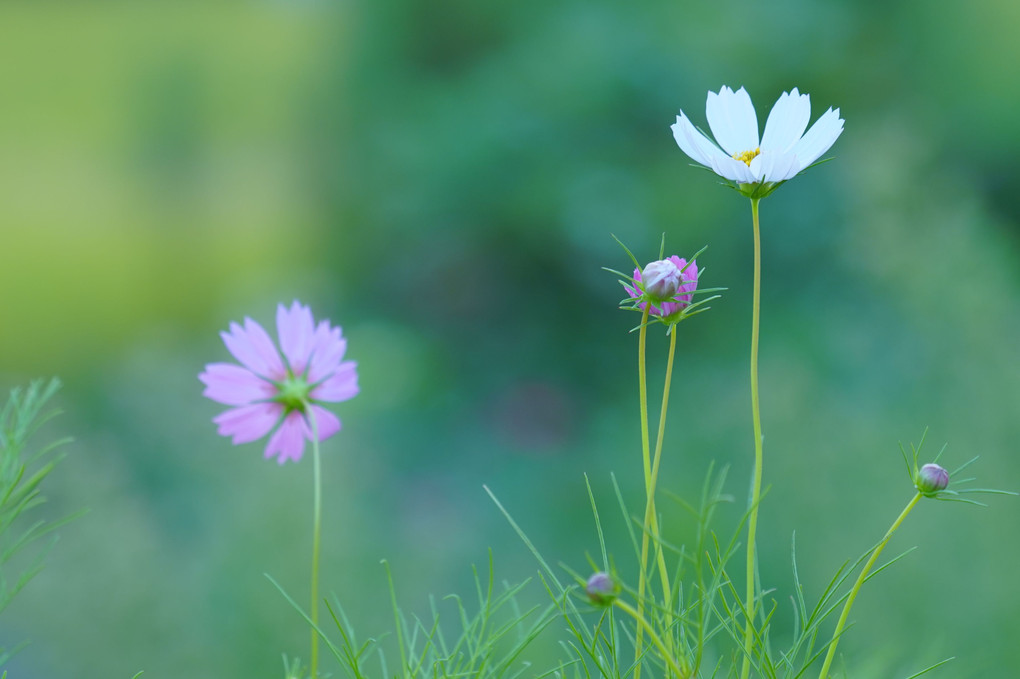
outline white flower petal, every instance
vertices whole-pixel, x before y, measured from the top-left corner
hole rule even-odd
[[[767,181],[767,179],[773,172],[773,165],[776,158],[776,154],[771,154],[763,152],[751,160],[749,168],[757,181]]]
[[[776,181],[784,181],[794,177],[800,172],[803,167],[799,157],[794,153],[789,154],[790,160],[790,165],[786,170]]]
[[[764,177],[764,171],[763,164],[767,162],[768,158],[763,156],[763,154],[759,154],[752,159],[748,166],[751,173],[754,177],[756,182],[762,181]]]
[[[799,163],[798,172],[809,166],[830,148],[843,131],[844,120],[839,117],[839,109],[830,109],[820,117],[794,147],[793,151],[797,156]]]
[[[706,107],[706,113],[709,125],[717,142],[730,156],[753,150],[759,146],[758,127],[757,118],[750,97],[743,87],[734,92],[724,85],[718,94],[709,91]]]
[[[724,153],[711,141],[695,128],[681,110],[675,123],[671,126],[676,142],[684,153],[697,162],[707,167],[711,167],[711,157],[725,157]]]
[[[721,156],[712,159],[712,169],[719,175],[727,179],[741,183],[756,183],[758,180],[746,163],[727,156]]]
[[[810,118],[810,105],[809,94],[800,94],[796,87],[789,93],[784,92],[773,107],[767,120],[761,143],[762,152],[773,151],[780,153],[787,153],[804,133]]]
[[[763,158],[761,177],[764,181],[772,183],[784,181],[796,175],[801,170],[797,156],[793,153],[769,153],[763,152],[759,157]]]

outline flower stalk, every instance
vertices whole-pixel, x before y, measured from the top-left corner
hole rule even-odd
[[[752,325],[750,363],[750,377],[755,454],[754,467],[748,522],[748,535],[746,569],[746,596],[745,609],[747,618],[745,627],[741,679],[747,679],[750,671],[751,653],[754,635],[755,599],[755,561],[757,524],[763,469],[763,444],[761,428],[758,381],[758,356],[760,304],[761,255],[759,221],[759,206],[760,198],[751,198],[754,245],[753,297],[752,310]]]
[[[660,539],[657,514],[655,510],[655,494],[663,444],[666,418],[676,346],[676,327],[674,326],[669,334],[670,341],[660,413],[656,444],[653,457],[649,489],[647,495],[645,521],[657,543],[656,547],[657,557],[663,591],[663,605],[667,612],[667,627],[672,627],[672,614],[671,597],[672,593]]]
[[[313,538],[310,589],[311,605],[309,613],[311,624],[310,679],[318,678],[318,591],[321,544],[322,492],[320,441],[338,433],[342,425],[339,418],[320,404],[349,400],[359,392],[356,362],[343,360],[347,345],[340,329],[323,320],[316,324],[310,308],[295,300],[289,308],[280,303],[277,308],[278,345],[260,325],[248,317],[243,324],[231,323],[229,332],[220,333],[226,347],[241,365],[222,363],[208,364],[198,378],[206,385],[204,396],[232,407],[214,418],[220,434],[232,437],[235,445],[250,442],[270,434],[265,453],[266,458],[277,457],[279,464],[302,459],[306,439],[311,442],[313,454]]]
[[[319,566],[321,546],[321,518],[322,512],[321,485],[321,459],[317,423],[314,412],[306,402],[305,411],[308,417],[312,434],[311,442],[313,457],[313,537],[310,588],[310,616],[312,623],[310,645],[310,679],[317,679],[318,651],[318,594]]]
[[[649,263],[642,269],[631,253],[627,251],[636,266],[632,277],[614,271],[624,279],[620,281],[630,297],[622,302],[626,308],[640,311],[642,315],[639,329],[638,352],[640,417],[643,471],[646,494],[645,510],[642,525],[642,537],[636,614],[643,619],[650,571],[658,570],[662,589],[662,606],[655,605],[661,613],[662,629],[670,631],[665,640],[666,653],[673,658],[673,629],[675,622],[673,606],[673,592],[663,550],[655,504],[655,494],[663,444],[676,345],[676,327],[682,320],[703,310],[697,308],[714,297],[692,304],[697,287],[699,271],[694,256],[688,261],[675,255],[664,259],[660,249],[660,259]],[[649,432],[646,359],[647,351],[647,326],[653,320],[666,324],[670,342],[654,455],[651,451]],[[640,679],[644,628],[638,625],[635,635],[635,660],[634,679]],[[655,549],[655,565],[649,568],[650,552]],[[648,599],[655,603],[656,596]]]
[[[656,553],[656,560],[663,591],[663,609],[667,617],[664,626],[668,630],[673,628],[671,593],[669,575],[661,545],[657,514],[655,508],[655,492],[665,428],[665,423],[676,343],[676,326],[671,327],[670,344],[654,457],[651,453],[649,433],[646,364],[647,328],[651,306],[647,303],[642,313],[642,320],[639,332],[639,391],[643,464],[646,493],[646,504],[643,528],[636,616],[644,620],[643,616],[650,544],[654,540]],[[644,627],[638,625],[635,636],[635,664],[634,679],[640,679]],[[672,635],[666,637],[665,652],[673,658]]]
[[[669,403],[669,386],[673,372],[673,359],[676,349],[676,326],[670,328],[669,357],[666,364],[666,381],[663,390],[654,460],[651,451],[648,421],[648,379],[646,370],[650,305],[646,305],[642,315],[641,329],[637,338],[637,382],[641,403],[642,460],[645,472],[645,519],[642,537],[641,568],[637,577],[637,605],[636,616],[644,619],[649,553],[653,539],[656,546],[656,560],[662,585],[663,608],[667,617],[664,628],[673,629],[671,597],[672,591],[669,582],[669,574],[659,535],[659,521],[655,509],[655,488],[659,473],[659,464],[662,452],[662,442],[666,428],[666,410]],[[641,679],[641,662],[645,628],[639,624],[634,634],[634,679]],[[669,657],[673,657],[672,636],[666,636],[665,650]]]
[[[641,567],[643,574],[647,567],[650,542],[654,540],[657,565],[661,581],[663,596],[662,608],[666,616],[663,627],[672,630],[673,624],[672,590],[661,544],[658,522],[658,517],[655,507],[655,494],[663,444],[666,418],[676,344],[676,330],[675,325],[669,334],[670,342],[656,443],[649,474],[646,480],[646,505],[643,525],[645,529],[642,536]],[[667,634],[666,641],[667,650],[673,655],[672,636]],[[647,409],[646,407],[644,432],[647,432]],[[640,586],[641,593],[640,604],[644,588]]]
[[[871,556],[863,568],[852,588],[846,601],[842,612],[837,622],[836,627],[819,675],[819,679],[827,679],[829,670],[835,655],[837,645],[849,615],[850,610],[860,590],[885,547],[895,532],[925,493],[918,491],[890,527],[881,541],[875,548]]]
[[[829,109],[808,129],[807,124],[810,118],[810,98],[796,88],[781,95],[769,114],[763,135],[759,135],[758,119],[749,95],[743,87],[735,91],[725,86],[717,93],[709,91],[706,104],[706,116],[714,137],[714,141],[698,130],[682,111],[671,128],[678,146],[686,155],[726,180],[726,184],[751,200],[754,238],[754,265],[752,330],[750,368],[755,460],[748,518],[748,538],[746,560],[746,622],[744,634],[741,679],[749,677],[754,634],[756,579],[755,559],[757,523],[762,481],[762,442],[758,386],[758,347],[760,308],[760,257],[759,202],[787,181],[813,165],[832,145],[843,131],[844,122],[838,109]]]
[[[647,329],[651,305],[646,304],[642,312],[638,343],[638,363],[640,418],[642,457],[647,503],[652,505],[651,482],[651,468],[648,417],[646,363],[646,345]],[[646,530],[643,538],[637,598],[637,610],[633,612],[636,620],[644,620],[643,614],[646,579],[648,543],[648,531]],[[640,679],[643,638],[645,626],[638,625],[635,635],[635,660],[634,679]]]

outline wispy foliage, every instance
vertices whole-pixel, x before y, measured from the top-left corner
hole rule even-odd
[[[383,562],[389,583],[389,595],[394,621],[393,629],[386,634],[360,639],[355,632],[354,626],[338,601],[326,605],[337,631],[314,625],[327,650],[350,679],[368,679],[374,677],[398,677],[402,679],[513,679],[551,674],[560,668],[536,674],[525,657],[525,651],[556,616],[556,606],[532,606],[522,611],[518,597],[529,581],[514,585],[505,582],[496,584],[491,553],[487,573],[481,574],[474,568],[475,602],[468,603],[459,595],[449,595],[438,601],[430,595],[428,615],[424,617],[404,612],[400,606],[388,563]],[[308,674],[298,660],[285,661],[286,678],[299,679]],[[310,616],[270,577],[273,583],[308,623],[312,624]]]
[[[59,380],[54,379],[47,382],[37,381],[24,388],[14,388],[0,411],[0,613],[4,610],[14,598],[42,569],[44,559],[54,540],[42,541],[58,527],[74,517],[51,521],[42,518],[38,509],[46,500],[40,486],[64,456],[56,451],[71,439],[64,438],[41,445],[35,444],[35,435],[41,427],[60,411],[47,408],[47,404],[60,386]],[[14,651],[0,648],[0,664],[4,663]]]

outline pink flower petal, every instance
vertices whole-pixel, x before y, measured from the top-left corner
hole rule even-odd
[[[335,372],[346,351],[347,344],[345,339],[342,339],[340,327],[330,327],[327,321],[322,321],[316,331],[308,373],[306,377],[308,382],[313,383],[319,381]]]
[[[676,266],[680,269],[683,282],[680,286],[678,294],[673,298],[684,303],[676,308],[681,308],[687,306],[692,300],[692,295],[682,293],[692,293],[697,289],[698,271],[696,260],[692,260],[688,263],[685,259],[674,255],[670,258]]]
[[[232,355],[247,368],[255,374],[277,380],[281,379],[286,375],[279,355],[271,339],[263,328],[256,322],[246,316],[243,329],[238,323],[231,323],[230,332],[222,332],[221,336]]]
[[[310,393],[311,398],[318,401],[336,402],[348,400],[359,393],[358,378],[356,370],[357,364],[352,361],[344,361],[331,376],[316,387]]]
[[[267,444],[264,455],[267,459],[278,455],[278,462],[282,464],[289,460],[299,461],[302,457],[306,438],[311,437],[303,417],[299,412],[293,411],[284,418],[276,432],[271,436]]]
[[[312,408],[316,423],[318,436],[318,441],[324,441],[340,431],[341,427],[341,423],[338,417],[333,413],[319,406],[313,405]],[[309,433],[311,433],[310,424],[309,425]],[[311,435],[308,440],[311,440]]]
[[[243,324],[231,323],[229,330],[221,335],[229,351],[242,365],[223,363],[208,364],[198,378],[206,385],[204,396],[233,407],[213,419],[221,435],[232,437],[234,444],[250,442],[268,434],[265,457],[277,457],[280,463],[302,458],[306,440],[312,440],[310,421],[314,419],[319,441],[337,434],[342,424],[335,414],[317,405],[307,412],[286,412],[285,406],[271,400],[278,394],[278,384],[288,380],[290,388],[300,391],[303,384],[318,383],[307,397],[319,401],[342,401],[353,397],[359,392],[356,362],[341,362],[347,349],[340,327],[333,327],[325,320],[316,325],[310,309],[296,300],[288,307],[279,304],[277,311],[277,326],[280,342],[280,350],[259,323],[246,317]]]
[[[295,374],[303,374],[308,361],[315,329],[313,317],[309,307],[301,305],[296,299],[288,310],[283,304],[278,305],[277,314],[277,328],[283,353]]]
[[[202,395],[223,404],[235,406],[248,404],[273,397],[276,392],[276,387],[271,383],[257,376],[249,370],[238,365],[223,363],[207,364],[204,372],[199,375],[199,379],[207,386]]]
[[[213,422],[218,425],[218,431],[220,435],[233,437],[232,444],[237,445],[259,439],[270,431],[279,419],[283,409],[281,405],[274,403],[258,403],[228,410],[214,418]]]

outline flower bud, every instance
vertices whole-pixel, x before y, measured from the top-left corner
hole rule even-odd
[[[588,579],[585,590],[589,598],[594,605],[606,606],[610,605],[617,596],[619,592],[619,588],[610,575],[604,572],[597,572]]]
[[[683,319],[684,310],[691,305],[693,294],[697,289],[698,277],[697,263],[693,259],[688,263],[685,259],[674,255],[666,259],[649,263],[643,270],[635,268],[633,275],[634,286],[624,283],[624,288],[636,303],[633,308],[643,311],[647,309],[650,316],[671,324]]]
[[[661,302],[672,299],[676,294],[682,282],[681,271],[672,260],[668,259],[650,262],[641,272],[641,279],[644,284],[645,295],[655,302]]]
[[[922,466],[915,476],[915,485],[918,491],[926,495],[932,495],[946,488],[949,482],[949,474],[944,468],[937,464],[931,463]]]

